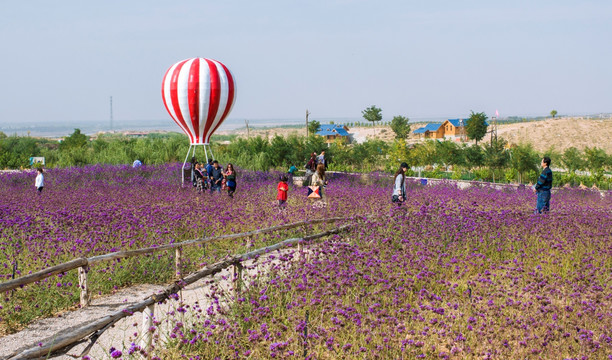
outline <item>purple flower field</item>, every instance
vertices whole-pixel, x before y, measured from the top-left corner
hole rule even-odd
[[[238,190],[233,201],[225,194],[197,194],[192,187],[181,188],[178,174],[179,164],[136,169],[126,166],[91,166],[83,168],[52,169],[45,173],[45,189],[39,197],[33,185],[35,173],[0,173],[0,282],[24,275],[80,257],[89,257],[121,250],[141,248],[209,236],[237,233],[291,222],[341,214],[345,216],[374,213],[386,204],[382,198],[372,204],[368,198],[375,198],[380,189],[374,185],[362,187],[362,198],[353,198],[352,189],[339,183],[329,187],[337,197],[325,210],[316,210],[309,206],[304,194],[305,189],[290,190],[289,207],[281,214],[274,205],[278,174],[249,172],[241,173],[238,180]],[[0,298],[0,332],[13,331],[37,317],[50,314],[78,303],[79,292],[76,272],[72,271],[31,285]],[[118,260],[94,267],[90,272],[94,294],[102,294],[133,283],[168,283],[173,277],[174,251],[147,257]],[[216,243],[204,249],[187,248],[185,265],[187,271],[218,260],[228,255],[246,251],[248,247],[259,247],[283,239],[278,235],[257,237],[254,243],[247,245],[245,239],[238,242]],[[349,201],[355,206],[349,209],[345,204]]]
[[[338,176],[330,181],[328,206],[321,209],[309,205],[303,188],[290,189],[288,210],[280,213],[273,204],[276,193],[276,174],[242,172],[233,201],[224,194],[200,194],[177,186],[177,165],[137,169],[103,166],[49,171],[42,196],[35,194],[32,174],[0,175],[0,244],[3,281],[11,278],[16,263],[18,276],[79,257],[86,257],[122,249],[137,248],[219,234],[241,232],[284,223],[322,217],[378,215],[350,230],[308,246],[303,254],[294,249],[268,263],[260,262],[257,274],[246,279],[241,295],[214,290],[209,294],[215,305],[204,309],[195,304],[176,304],[179,310],[166,343],[151,352],[160,358],[209,359],[213,358],[410,359],[416,358],[497,359],[609,359],[612,349],[612,196],[602,197],[599,192],[563,189],[553,194],[550,214],[534,215],[535,196],[529,189],[501,191],[486,187],[460,190],[449,184],[433,187],[409,186],[407,203],[399,210],[390,204],[391,178],[371,177],[367,184],[354,177]],[[34,318],[79,303],[75,272],[33,284],[0,298],[0,327],[10,332]],[[107,263],[90,271],[98,294],[137,282],[169,282],[172,278],[173,253]],[[251,244],[234,241],[191,251],[187,268],[193,270],[229,255],[247,251]],[[297,234],[288,232],[257,237],[254,247],[261,247]],[[117,347],[113,350],[128,354],[139,350]]]
[[[176,318],[170,348],[161,352],[161,358],[292,358],[333,359],[338,358],[385,359],[442,358],[473,359],[491,358],[504,359],[609,359],[612,352],[612,203],[597,193],[563,190],[553,195],[553,212],[545,215],[532,215],[533,195],[529,190],[504,192],[484,188],[462,191],[452,187],[412,187],[406,208],[310,247],[310,254],[284,255],[280,264],[271,265],[266,276],[258,275],[248,280],[248,289],[228,306],[217,305],[206,309],[186,306],[193,319],[187,324]],[[389,190],[383,185],[378,196],[385,198]],[[224,295],[212,292],[210,298],[217,299]]]

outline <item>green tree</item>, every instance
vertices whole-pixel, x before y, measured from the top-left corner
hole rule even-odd
[[[474,145],[470,146],[466,146],[463,150],[466,163],[471,169],[479,167],[484,165],[484,155],[482,147],[478,145]]]
[[[405,139],[408,135],[410,132],[409,118],[402,116],[394,116],[391,122],[391,128],[394,132],[396,135],[396,139]]]
[[[486,121],[488,118],[484,112],[476,113],[475,114],[472,110],[469,118],[466,122],[465,128],[466,134],[470,140],[475,140],[476,145],[484,137],[487,131],[487,125]]]
[[[561,164],[565,167],[567,171],[574,174],[576,170],[580,170],[584,169],[585,165],[585,161],[581,152],[576,147],[571,147],[566,149],[563,153],[560,158]]]
[[[270,142],[267,153],[271,163],[270,165],[274,167],[287,167],[290,163],[289,159],[292,150],[289,144],[285,138],[277,134],[274,136]]]
[[[463,155],[459,146],[455,143],[446,139],[445,141],[435,141],[435,152],[436,162],[440,162],[445,165],[445,170],[448,171],[448,166],[453,165],[459,165],[464,164]]]
[[[604,150],[600,148],[594,147],[592,148],[586,147],[584,152],[586,159],[586,167],[589,171],[593,172],[597,172],[598,170],[602,170],[606,166],[608,161],[608,157]]]
[[[558,114],[557,110],[554,110],[554,108],[550,113],[550,116],[551,114],[552,118],[556,118],[554,117]]]
[[[416,144],[414,148],[410,152],[410,157],[411,163],[417,166],[425,166],[433,164],[435,161],[436,155],[435,142],[430,140],[422,143]]]
[[[551,161],[555,162],[559,160],[561,157],[561,153],[556,149],[554,145],[552,145],[542,153],[542,155],[538,161],[538,166],[542,157],[547,157],[551,158]]]
[[[373,124],[378,121],[382,120],[382,110],[374,105],[373,105],[368,108],[362,111],[362,114],[363,118],[369,121]]]
[[[315,133],[319,131],[320,127],[320,122],[316,120],[313,120],[309,122],[308,127],[308,131],[311,136],[314,135],[315,135]]]
[[[88,137],[81,133],[80,129],[76,128],[70,136],[64,138],[60,145],[60,150],[68,150],[74,148],[81,148],[87,145]]]
[[[510,161],[511,169],[518,171],[519,181],[522,183],[524,179],[524,175],[530,171],[538,172],[538,166],[540,162],[540,158],[536,151],[532,148],[534,147],[530,144],[520,144],[511,148],[510,157]]]
[[[508,162],[509,158],[509,154],[506,149],[507,142],[502,138],[494,138],[489,145],[485,147],[484,153],[484,157],[485,163],[490,169],[493,175],[493,182],[495,182],[495,170],[505,167]]]
[[[388,164],[387,169],[392,171],[396,170],[402,162],[407,162],[408,158],[408,151],[405,140],[402,138],[398,138],[393,141],[390,147],[389,151]]]

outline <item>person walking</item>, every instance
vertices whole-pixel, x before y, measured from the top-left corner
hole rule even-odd
[[[540,175],[536,184],[533,188],[537,195],[537,203],[535,213],[541,214],[543,212],[547,213],[550,209],[550,205],[551,191],[553,179],[553,175],[550,167],[551,159],[548,157],[543,157],[541,164],[543,169]]]
[[[228,192],[228,196],[232,198],[234,193],[236,189],[236,172],[233,167],[232,163],[228,163],[224,175],[226,181],[226,185]]]
[[[407,163],[403,162],[398,169],[395,174],[394,181],[394,186],[392,196],[392,202],[400,206],[404,203],[406,199],[405,182],[405,173],[408,168]]]
[[[318,164],[317,167],[316,172],[313,174],[310,185],[313,186],[319,186],[319,188],[321,199],[320,199],[322,203],[326,203],[327,199],[326,192],[324,189],[328,183],[325,173],[325,168],[324,164]]]
[[[211,193],[215,192],[213,191],[221,192],[221,189],[223,177],[223,170],[221,166],[219,164],[217,160],[212,161],[212,167],[210,172],[209,173],[211,184]]]
[[[43,190],[44,186],[44,179],[43,170],[40,166],[38,169],[37,167],[37,175],[35,181],[35,186],[37,190],[38,194],[41,194]]]

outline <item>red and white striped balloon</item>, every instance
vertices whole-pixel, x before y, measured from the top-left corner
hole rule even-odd
[[[178,62],[170,67],[163,78],[162,87],[162,97],[167,110],[174,120],[189,137],[192,145],[199,145],[208,144],[211,136],[230,113],[236,98],[236,85],[235,80],[228,68],[223,64],[214,60],[202,58],[193,58]]]

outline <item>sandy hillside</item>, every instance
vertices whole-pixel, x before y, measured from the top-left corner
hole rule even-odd
[[[562,151],[572,146],[582,150],[586,147],[598,147],[604,149],[608,154],[612,154],[612,119],[590,120],[578,118],[563,118],[559,119],[550,119],[545,121],[521,123],[502,125],[498,126],[498,135],[502,137],[511,143],[531,143],[536,150],[541,151],[545,150],[552,146],[558,151]]]
[[[498,135],[513,144],[526,143],[531,143],[537,151],[543,151],[553,146],[558,151],[562,151],[572,146],[582,150],[586,147],[598,147],[604,149],[608,154],[612,154],[612,118],[604,119],[562,118],[558,119],[550,119],[543,121],[535,121],[502,125],[498,125]],[[380,126],[378,127],[353,127],[348,130],[356,140],[382,139],[389,142],[394,138],[394,134],[389,126]],[[287,136],[291,134],[305,135],[305,128],[256,128],[250,130],[250,136],[259,136],[271,138],[276,135]],[[248,136],[245,128],[239,130],[219,132],[221,134],[237,134],[242,137]],[[412,132],[425,124],[411,124]],[[418,142],[415,136],[411,136],[408,142]]]

